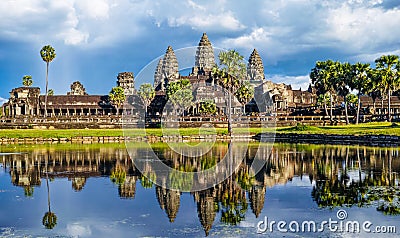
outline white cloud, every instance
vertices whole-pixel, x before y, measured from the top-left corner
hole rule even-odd
[[[273,75],[269,77],[266,78],[269,80],[276,83],[284,83],[287,85],[291,85],[292,87],[292,89],[300,89],[300,87],[303,91],[308,89],[309,85],[311,81],[309,75],[299,76],[293,76],[277,75]]]
[[[69,235],[70,235],[73,237],[87,237],[92,235],[92,233],[91,229],[89,225],[84,225],[77,223],[73,223],[71,224],[67,224],[67,228],[66,228]]]
[[[183,16],[178,18],[172,17],[168,19],[168,25],[176,27],[187,25],[197,30],[208,29],[214,29],[220,27],[220,29],[236,31],[245,28],[232,14],[232,12],[229,12],[218,15],[212,15],[200,14],[193,16]]]
[[[392,43],[397,43],[400,36],[400,31],[396,30],[400,21],[400,9],[389,9],[389,10],[378,7],[368,7],[364,6],[357,8],[353,8],[349,5],[345,4],[337,9],[333,9],[328,12],[326,20],[327,26],[325,37],[338,42],[350,51],[358,51],[373,50]]]
[[[0,97],[0,106],[1,106],[8,101],[7,99]]]

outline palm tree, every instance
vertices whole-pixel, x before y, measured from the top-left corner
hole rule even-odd
[[[47,167],[48,161],[46,161],[46,184],[47,188],[48,204],[48,213],[47,211],[43,217],[42,222],[46,229],[53,229],[57,224],[57,217],[55,213],[51,212],[50,199],[50,191],[48,179],[48,172]]]
[[[349,84],[352,90],[357,90],[358,103],[357,108],[356,124],[360,123],[359,122],[360,113],[361,99],[361,95],[365,93],[367,93],[368,90],[370,70],[370,64],[358,63],[357,63],[351,66],[351,74],[350,72],[351,78]]]
[[[46,62],[46,78],[45,97],[45,114],[43,115],[47,116],[47,104],[48,86],[48,78],[49,66],[50,62],[52,62],[56,56],[55,49],[50,45],[46,45],[41,49],[40,54],[42,58],[43,61]]]
[[[351,70],[351,64],[347,63],[342,64],[338,63],[338,74],[337,87],[337,91],[338,95],[342,96],[344,100],[345,108],[346,124],[349,124],[348,111],[348,102],[347,98],[350,93],[349,86],[348,87],[349,81],[349,77]]]
[[[250,84],[251,83],[247,81],[243,83],[242,83],[240,87],[236,90],[235,95],[238,99],[238,100],[243,106],[243,113],[245,116],[245,106],[254,96],[254,87]]]
[[[121,87],[113,87],[109,94],[109,100],[113,106],[114,105],[116,108],[116,115],[119,115],[119,109],[122,105],[126,99],[126,94],[125,96],[124,89]]]
[[[381,86],[387,94],[388,98],[388,121],[391,122],[391,98],[392,92],[396,90],[400,84],[400,73],[399,56],[395,55],[384,55],[379,58],[375,60],[376,66],[381,83],[380,84]]]
[[[310,74],[310,79],[311,77],[312,82],[317,90],[318,95],[325,95],[329,92],[330,102],[330,119],[332,122],[333,118],[332,106],[333,102],[333,95],[335,92],[335,80],[337,80],[337,69],[338,63],[331,60],[325,61],[317,61],[315,66],[312,70]],[[328,116],[326,97],[324,96],[323,99],[325,112]]]
[[[232,133],[232,126],[231,109],[232,101],[231,94],[235,92],[241,85],[241,81],[245,78],[246,70],[246,65],[244,62],[244,57],[240,55],[237,51],[233,50],[226,51],[220,52],[218,56],[219,60],[220,67],[215,66],[213,70],[213,76],[217,79],[217,83],[229,91],[228,108],[228,132],[230,136]]]
[[[48,92],[48,96],[53,96],[54,94],[54,90],[53,89],[49,89]]]
[[[145,83],[140,86],[138,93],[141,98],[142,98],[145,104],[145,115],[147,115],[147,109],[153,99],[154,99],[155,95],[155,91],[154,87],[150,84],[149,83]]]
[[[368,94],[372,99],[373,103],[373,112],[375,115],[376,111],[376,99],[380,98],[383,99],[383,94],[382,89],[379,84],[380,84],[380,78],[378,73],[376,69],[371,69],[369,72],[369,76],[370,80],[368,82],[367,86],[367,90],[366,90]]]
[[[23,86],[28,87],[32,86],[33,82],[32,77],[31,75],[24,75],[22,79]]]

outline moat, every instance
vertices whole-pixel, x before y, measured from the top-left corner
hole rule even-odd
[[[345,221],[371,222],[370,230],[374,230],[378,226],[400,229],[399,222],[400,207],[399,198],[400,149],[356,146],[249,143],[249,145],[221,143],[214,144],[203,156],[179,156],[164,143],[155,143],[151,149],[167,165],[180,171],[200,171],[214,166],[232,149],[234,155],[243,154],[243,160],[226,180],[204,191],[184,192],[166,189],[152,182],[160,179],[150,164],[140,170],[135,166],[136,162],[148,157],[149,147],[139,145],[130,148],[129,156],[124,144],[104,144],[82,145],[75,144],[46,145],[12,145],[0,147],[0,237],[193,237],[283,237],[338,237],[359,236],[358,232],[332,231],[327,228],[320,232],[280,233],[275,226],[274,232],[257,233],[257,224],[265,219],[285,222],[312,220],[319,224],[330,219],[338,220],[338,211],[347,212]],[[185,186],[186,179],[169,173],[164,180]],[[251,163],[261,160],[264,164],[255,176],[251,176]],[[361,229],[361,236],[379,237],[377,233],[368,234]],[[381,237],[396,237],[396,234],[385,233]]]

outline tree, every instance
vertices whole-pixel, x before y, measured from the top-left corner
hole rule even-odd
[[[325,61],[317,61],[315,67],[311,70],[310,77],[314,85],[317,90],[317,95],[325,95],[329,92],[330,102],[330,119],[332,122],[333,118],[332,108],[333,100],[333,94],[335,91],[337,76],[338,71],[337,70],[339,63],[331,60]],[[325,114],[328,115],[326,97],[323,97],[324,103]]]
[[[245,106],[254,96],[254,87],[247,81],[245,81],[245,82],[241,84],[239,88],[236,90],[235,95],[240,103],[243,105],[243,112],[245,115]]]
[[[47,160],[46,163],[46,167],[45,165],[46,171],[46,183],[47,187],[48,205],[48,213],[47,211],[43,217],[42,222],[46,229],[53,229],[57,224],[57,218],[56,214],[51,211],[50,200],[50,191],[49,184],[48,179],[49,181],[48,175],[47,164]]]
[[[213,77],[217,79],[217,83],[229,91],[228,108],[228,132],[230,136],[232,134],[232,130],[231,107],[232,102],[231,94],[235,92],[239,88],[241,84],[240,82],[245,78],[246,70],[246,65],[244,61],[244,57],[240,55],[237,51],[233,50],[225,51],[220,52],[218,56],[219,60],[219,67],[217,66],[214,67],[212,73],[213,73]]]
[[[32,86],[33,82],[32,77],[31,75],[24,75],[22,79],[22,82],[23,86],[28,87]]]
[[[199,104],[199,113],[201,114],[210,115],[215,114],[217,110],[215,102],[212,100],[201,100]]]
[[[376,101],[378,98],[383,99],[383,94],[382,89],[380,86],[380,79],[378,71],[375,69],[371,69],[369,72],[369,77],[370,79],[367,84],[367,88],[366,90],[368,94],[372,99],[373,103],[373,113],[376,113]]]
[[[350,79],[349,84],[352,90],[357,90],[358,103],[357,104],[357,109],[356,124],[360,123],[359,122],[360,113],[361,101],[361,95],[367,93],[368,89],[369,79],[370,64],[358,63],[355,64],[351,66]]]
[[[113,87],[109,94],[109,100],[111,103],[111,104],[115,106],[116,110],[117,110],[116,115],[119,115],[119,109],[123,104],[126,99],[126,94],[125,96],[124,89],[121,87]]]
[[[54,94],[54,90],[53,89],[49,89],[47,93],[49,97],[50,96],[53,96]]]
[[[345,108],[346,124],[349,124],[348,111],[348,102],[347,98],[350,93],[349,86],[348,86],[350,78],[351,66],[349,63],[340,64],[340,62],[337,68],[338,70],[337,87],[336,87],[338,95],[342,96],[344,100]]]
[[[379,58],[375,60],[376,66],[380,80],[380,84],[384,92],[386,92],[388,99],[388,121],[391,121],[391,98],[392,92],[398,88],[400,84],[400,71],[399,56],[395,55],[384,55]]]
[[[138,93],[141,98],[142,98],[145,104],[145,115],[147,115],[147,109],[153,99],[154,99],[155,95],[155,91],[154,87],[150,84],[149,83],[145,83],[140,86]]]
[[[179,108],[180,108],[184,109],[192,105],[193,97],[191,85],[190,81],[186,79],[182,79],[182,80],[171,82],[168,84],[166,92],[168,100],[171,102],[174,107],[174,108],[177,113]]]
[[[48,86],[48,78],[49,66],[50,62],[52,62],[56,56],[55,49],[50,45],[46,45],[41,49],[40,54],[42,58],[43,61],[46,62],[46,77],[45,96],[45,116],[47,116],[47,104]]]

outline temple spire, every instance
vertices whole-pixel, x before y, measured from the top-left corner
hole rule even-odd
[[[259,54],[256,49],[254,49],[250,56],[248,61],[247,72],[248,80],[257,80],[255,81],[263,80],[265,79],[263,62]]]
[[[206,33],[203,33],[202,37],[198,45],[195,58],[195,71],[203,72],[207,71],[211,71],[215,64],[214,50],[213,49],[211,42],[210,42]]]
[[[166,78],[169,80],[173,80],[179,77],[179,71],[178,62],[176,56],[171,46],[168,46],[168,47],[164,56],[163,61],[162,71],[165,78]]]
[[[171,46],[168,46],[168,47],[164,56],[162,59],[160,59],[155,70],[154,79],[154,86],[158,92],[159,89],[163,91],[165,86],[169,81],[173,81],[179,78],[179,68],[177,58]]]
[[[164,75],[162,70],[163,66],[163,59],[160,59],[158,63],[155,71],[154,80],[154,88],[157,90],[162,90],[163,92],[165,84]]]

